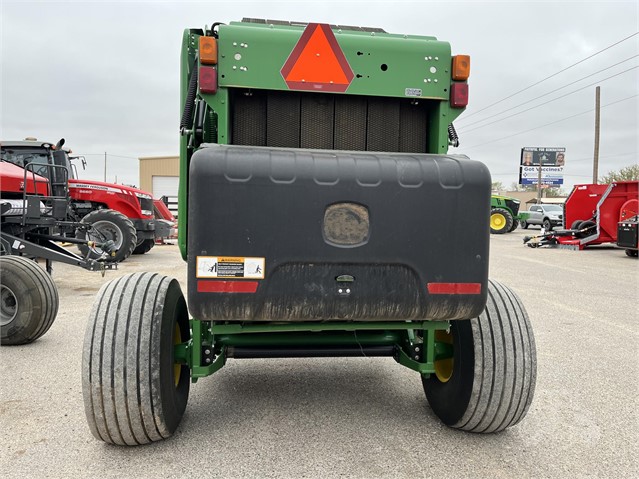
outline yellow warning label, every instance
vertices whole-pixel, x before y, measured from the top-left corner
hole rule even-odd
[[[196,263],[196,278],[209,278],[264,279],[265,262],[265,258],[261,257],[225,257],[203,256],[197,256]]]

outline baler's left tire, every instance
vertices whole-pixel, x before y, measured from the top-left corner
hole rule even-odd
[[[108,443],[123,445],[140,445],[169,438],[179,425],[187,404],[190,381],[190,372],[188,366],[175,363],[174,346],[190,337],[187,307],[179,283],[175,279],[152,273],[136,273],[121,277],[104,285],[95,300],[86,330],[82,362],[82,383],[85,411],[90,430],[96,438]]]
[[[435,362],[436,373],[427,378],[422,377],[424,391],[434,413],[448,426],[471,432],[488,433],[501,431],[516,424],[526,415],[533,398],[536,379],[536,352],[533,334],[527,314],[520,300],[512,290],[494,281],[489,281],[487,304],[482,314],[475,319],[451,321],[450,337],[435,339],[453,344],[453,358]]]
[[[511,231],[512,225],[514,220],[511,214],[508,210],[501,208],[494,208],[491,210],[490,221],[490,230],[492,234],[503,234]]]
[[[18,256],[0,256],[0,325],[1,337],[0,341],[2,345],[17,345],[30,343],[44,335],[51,327],[57,315],[59,304],[59,298],[57,289],[51,277],[33,261],[27,258]]]

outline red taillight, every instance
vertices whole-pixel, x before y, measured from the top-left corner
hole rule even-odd
[[[451,86],[450,103],[453,108],[462,108],[467,106],[468,102],[468,84],[464,83],[453,83]]]
[[[216,93],[217,89],[217,71],[215,67],[200,66],[199,71],[199,86],[200,92],[205,93]]]

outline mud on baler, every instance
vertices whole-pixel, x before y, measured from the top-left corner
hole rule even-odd
[[[154,273],[127,275],[104,286],[94,304],[86,335],[82,367],[85,408],[92,435],[108,443],[135,445],[167,438],[175,431],[185,410],[190,384],[221,369],[229,359],[325,357],[390,357],[421,375],[425,394],[434,412],[449,426],[473,432],[498,432],[522,420],[532,401],[536,375],[536,353],[531,325],[521,301],[510,288],[488,279],[490,174],[483,164],[458,155],[448,155],[449,126],[467,104],[468,56],[451,56],[449,44],[430,37],[391,34],[375,29],[245,19],[210,29],[185,31],[182,54],[182,101],[179,245],[188,266],[188,307],[177,280]]]

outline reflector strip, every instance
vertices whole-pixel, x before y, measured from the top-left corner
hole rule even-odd
[[[258,286],[258,281],[203,281],[201,280],[197,282],[197,291],[201,293],[256,293]]]
[[[427,283],[427,289],[430,294],[481,294],[481,283]]]

